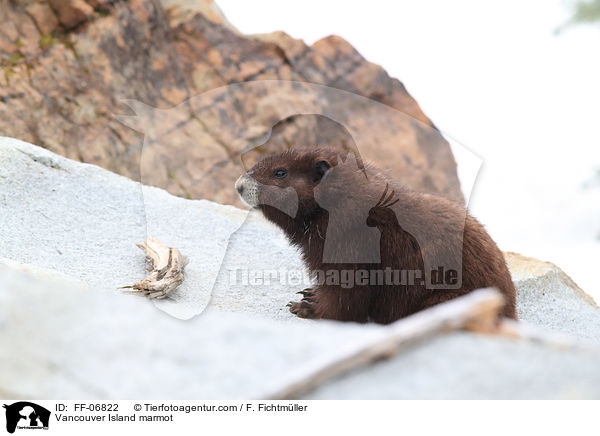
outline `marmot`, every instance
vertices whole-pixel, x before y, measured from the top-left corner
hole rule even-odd
[[[465,294],[478,288],[495,287],[504,295],[505,303],[501,316],[516,319],[516,305],[515,289],[502,253],[480,223],[459,204],[434,195],[417,192],[391,180],[370,164],[364,164],[352,155],[346,157],[331,149],[315,147],[288,151],[265,158],[238,179],[235,187],[244,201],[282,229],[292,244],[300,248],[304,260],[317,285],[301,292],[303,299],[289,304],[291,312],[300,317],[387,324],[434,305]]]

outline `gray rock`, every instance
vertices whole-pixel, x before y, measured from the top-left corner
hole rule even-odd
[[[519,319],[535,325],[543,326],[546,330],[561,334],[565,334],[583,341],[600,344],[600,311],[594,300],[581,289],[559,268],[554,264],[523,256],[516,253],[504,253],[507,263],[517,290],[518,312]]]
[[[307,395],[306,399],[528,399],[571,399],[600,398],[600,373],[597,368],[600,361],[600,350],[587,351],[574,349],[567,351],[545,345],[497,337],[489,337],[461,332],[453,332],[419,344],[389,361],[380,362],[330,382]]]
[[[178,318],[188,319],[202,312],[209,302],[214,287],[212,304],[224,310],[260,313],[264,316],[293,318],[284,305],[296,297],[295,292],[307,286],[291,284],[273,286],[267,282],[249,287],[244,281],[231,280],[231,271],[252,268],[259,271],[283,268],[300,272],[305,271],[298,253],[288,245],[281,231],[258,215],[249,216],[247,211],[202,200],[185,200],[171,195],[161,189],[145,186],[92,165],[77,163],[30,144],[9,138],[0,138],[0,223],[11,231],[0,234],[3,257],[57,271],[79,279],[93,288],[114,292],[118,287],[132,284],[144,277],[144,254],[134,246],[149,235],[181,250],[191,260],[185,271],[185,281],[169,299],[154,302],[159,308]],[[230,236],[239,229],[232,241],[224,264]]]
[[[329,322],[309,323],[295,323],[255,317],[243,314],[209,310],[192,320],[184,321],[168,316],[137,296],[111,294],[90,289],[73,280],[29,266],[12,263],[0,265],[0,346],[0,398],[83,398],[99,399],[170,398],[176,399],[211,398],[251,398],[284,381],[287,373],[323,354],[334,353],[357,340],[366,340],[380,333],[381,327]]]

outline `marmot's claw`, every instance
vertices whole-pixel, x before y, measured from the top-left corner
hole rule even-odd
[[[316,307],[316,302],[312,299],[314,295],[308,295],[299,302],[293,302],[287,305],[290,307],[290,312],[302,318],[317,318],[315,309]]]
[[[297,294],[299,294],[303,295],[304,298],[309,297],[315,296],[314,295],[313,291],[312,293],[312,288],[307,288],[301,291],[298,291]]]

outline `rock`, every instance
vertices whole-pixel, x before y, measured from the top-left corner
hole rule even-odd
[[[38,43],[39,39],[39,32],[33,17],[18,3],[12,3],[4,2],[0,8],[0,20],[3,26],[0,26],[0,78],[4,77],[5,80],[0,81],[0,97],[4,94],[10,94],[10,92],[4,92],[8,85],[6,81],[11,74],[14,68],[27,62],[39,49]],[[0,107],[0,113],[4,110]]]
[[[201,198],[242,206],[230,186],[247,166],[243,153],[249,146],[260,145],[258,153],[272,153],[292,145],[341,145],[351,142],[363,157],[388,170],[414,188],[463,201],[454,160],[448,144],[400,82],[364,58],[344,40],[333,35],[310,46],[283,33],[243,36],[229,24],[212,1],[158,0],[118,1],[113,6],[80,0],[53,0],[52,4],[62,25],[76,30],[55,29],[56,20],[41,3],[32,3],[29,14],[21,1],[7,3],[0,35],[0,53],[3,59],[0,74],[0,133],[35,143],[69,158],[94,164],[187,198]],[[133,105],[137,117],[127,120],[119,115],[134,115],[124,102],[133,100],[146,104]],[[255,86],[251,83],[268,80],[289,81],[281,84]],[[273,126],[285,119],[275,130],[276,137],[264,144]],[[92,6],[105,9],[95,13]]]
[[[70,29],[82,23],[91,17],[94,13],[94,8],[83,0],[48,0],[56,12],[56,13],[61,24]]]
[[[0,336],[0,394],[8,398],[255,398],[284,382],[290,375],[362,341],[370,341],[380,337],[386,327],[297,319],[284,306],[304,287],[301,280],[260,280],[242,277],[251,271],[302,274],[304,269],[298,253],[287,242],[279,230],[257,215],[204,200],[183,200],[157,188],[145,186],[92,165],[75,162],[30,144],[10,138],[0,138],[0,248],[0,319],[4,334]],[[564,347],[508,338],[453,332],[419,343],[393,359],[358,370],[323,385],[305,398],[600,398],[597,345]],[[553,267],[520,276],[515,265],[510,265],[519,291],[518,309],[522,320],[580,339],[600,337],[597,309]],[[165,312],[188,321],[173,318],[156,309],[148,299],[122,293],[115,288],[144,278],[144,255],[134,246],[148,235],[159,238],[168,245],[178,247],[189,259],[184,282],[171,298],[156,304]],[[517,259],[517,265],[539,261]],[[580,315],[589,326],[576,320]]]
[[[560,348],[496,337],[488,337],[461,332],[455,332],[440,336],[420,344],[392,359],[381,362],[327,383],[306,396],[306,399],[534,399],[569,399],[600,398],[600,374],[597,369],[600,356],[598,350],[565,350]]]
[[[49,35],[58,28],[59,22],[55,14],[47,2],[36,2],[27,6],[26,9],[29,14],[35,22],[36,25],[42,35]]]
[[[93,7],[92,8],[100,10],[106,12],[110,11],[109,10],[110,3],[114,1],[112,0],[86,0],[89,5]]]
[[[215,23],[223,26],[232,31],[239,33],[235,27],[228,21],[216,3],[212,0],[160,0],[161,6],[168,15],[170,26],[175,27],[192,18],[197,14],[201,14],[207,19]]]
[[[600,312],[592,297],[587,294],[581,289],[559,268],[554,264],[523,256],[519,254],[509,252],[504,254],[517,290],[518,312],[519,319],[533,324],[542,325],[548,330],[572,336],[583,340],[600,344]]]
[[[215,399],[252,398],[307,360],[328,353],[353,341],[365,339],[376,334],[380,327],[330,323],[290,323],[252,317],[246,314],[211,311],[185,323],[157,311],[145,300],[136,296],[116,295],[98,292],[62,279],[42,278],[43,272],[34,272],[38,277],[0,265],[0,319],[5,333],[0,336],[0,395],[4,398],[75,398],[90,399],[142,398]]]
[[[330,322],[292,322],[247,314],[210,309],[200,316],[184,323],[156,311],[148,302],[135,296],[109,294],[92,290],[58,274],[12,262],[11,266],[0,264],[0,319],[5,329],[0,338],[0,394],[6,398],[51,399],[73,397],[85,399],[151,398],[210,399],[256,398],[284,381],[297,370],[328,355],[335,355],[356,342],[375,340],[384,327]],[[597,371],[598,351],[554,349],[541,344],[456,332],[442,335],[413,347],[391,360],[378,363],[325,384],[304,397],[308,399],[338,398],[375,399],[465,398],[469,399],[540,398],[600,398],[600,376]]]
[[[252,293],[241,275],[248,271],[248,255],[261,252],[252,262],[256,270],[267,271],[284,267],[301,275],[305,271],[299,254],[291,248],[280,231],[258,215],[248,217],[248,212],[229,206],[221,206],[204,200],[188,201],[172,196],[160,189],[141,186],[134,182],[91,165],[79,164],[27,143],[0,137],[0,222],[12,231],[1,234],[2,256],[20,262],[54,270],[79,279],[93,288],[113,292],[119,287],[137,282],[145,276],[144,256],[135,245],[150,236],[157,238],[169,246],[176,247],[190,259],[185,271],[185,281],[172,295],[171,299],[155,302],[159,307],[174,316],[187,319],[201,313],[209,303],[225,310],[235,311],[244,306],[246,312],[263,313],[270,307],[273,317],[294,318],[284,306],[296,296],[295,292],[306,287],[299,283],[274,287],[268,283],[252,286]],[[239,275],[239,279],[231,279],[231,273]]]

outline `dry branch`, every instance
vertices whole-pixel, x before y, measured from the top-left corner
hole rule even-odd
[[[146,259],[150,266],[149,271],[151,272],[149,276],[137,283],[131,286],[126,286],[122,288],[131,288],[136,290],[129,292],[141,293],[151,298],[161,299],[166,297],[182,283],[184,279],[184,269],[188,262],[187,257],[182,254],[177,248],[168,247],[157,239],[148,237],[145,242],[135,244],[146,253]]]

